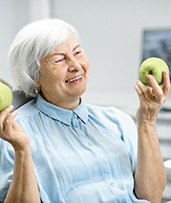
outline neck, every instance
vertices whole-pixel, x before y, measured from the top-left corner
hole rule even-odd
[[[81,102],[81,98],[79,97],[80,98],[75,98],[68,100],[70,99],[66,100],[61,100],[57,99],[59,100],[55,100],[48,98],[47,98],[43,95],[41,94],[42,97],[48,102],[61,108],[67,109],[70,110],[74,110]]]

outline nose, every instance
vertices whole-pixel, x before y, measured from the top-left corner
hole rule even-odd
[[[81,65],[78,60],[73,57],[72,57],[68,59],[69,70],[70,72],[77,71],[81,68]]]

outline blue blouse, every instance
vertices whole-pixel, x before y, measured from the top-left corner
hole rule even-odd
[[[73,111],[60,108],[47,102],[39,95],[37,99],[33,100],[21,107],[18,111],[17,121],[21,126],[29,137],[31,142],[31,148],[37,181],[40,192],[41,199],[43,203],[110,203],[121,202],[137,203],[139,202],[146,203],[149,201],[143,200],[138,200],[135,196],[133,191],[134,187],[134,182],[133,175],[136,163],[137,149],[137,136],[136,127],[131,117],[113,107],[103,107],[82,103]],[[1,139],[0,142],[0,200],[3,201],[5,197],[12,179],[14,159],[13,149],[9,143]]]

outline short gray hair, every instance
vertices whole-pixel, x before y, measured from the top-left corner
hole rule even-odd
[[[71,33],[75,36],[78,41],[80,40],[79,34],[75,28],[69,24],[62,20],[56,19],[43,19],[29,24],[24,27],[17,35],[14,40],[10,48],[8,55],[9,61],[9,65],[13,82],[14,88],[26,92],[24,93],[28,96],[36,97],[37,96],[35,92],[35,86],[39,78],[40,64],[40,60],[48,55],[55,47],[57,45],[61,43],[66,40],[69,34]]]

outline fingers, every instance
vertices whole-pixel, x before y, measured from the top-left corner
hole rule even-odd
[[[4,110],[0,112],[0,133],[2,133],[4,129],[4,123],[9,113],[13,110],[13,106],[10,106],[8,107]]]
[[[149,83],[151,86],[151,96],[157,101],[161,101],[163,97],[163,91],[161,87],[159,85],[155,79],[152,75],[148,75],[148,79]]]
[[[139,97],[140,97],[144,96],[144,92],[146,87],[145,86],[141,81],[137,80],[134,86],[135,89]]]
[[[163,91],[163,94],[166,95],[169,93],[170,89],[170,77],[168,72],[164,71],[163,74],[163,89],[162,87]]]
[[[169,73],[167,71],[163,71],[163,84],[159,86],[157,82],[153,76],[151,75],[148,76],[148,80],[150,85],[151,85],[152,89],[152,91],[154,95],[158,102],[159,101],[160,101],[164,96],[166,100],[166,97],[168,94],[170,90],[170,82]]]
[[[138,95],[141,96],[142,92],[142,91],[139,86],[138,83],[140,82],[138,81],[137,80],[134,86],[135,89]]]
[[[163,104],[166,99],[167,96],[170,90],[170,80],[169,73],[165,71],[163,73],[163,84],[161,85],[160,86],[152,75],[148,75],[148,81],[151,87],[148,86],[143,84],[141,81],[136,81],[135,85],[135,89],[141,101],[143,101],[143,99],[146,99],[147,101],[156,102],[160,105],[161,104]]]
[[[144,97],[150,94],[148,93],[151,92],[150,87],[147,86],[142,83],[141,81],[137,80],[134,87],[136,91],[139,96],[140,97]]]
[[[0,112],[0,138],[2,133],[3,134],[7,127],[8,129],[9,127],[13,122],[15,117],[16,117],[17,113],[17,111],[13,111],[14,107],[11,105],[4,110]]]
[[[166,93],[167,95],[170,89],[170,82],[169,73],[167,71],[163,71],[163,84],[160,86],[163,88],[161,88],[163,92],[164,96]],[[161,90],[157,87],[159,86],[157,82],[153,76],[152,75],[148,75],[148,79],[149,83],[153,89],[153,91],[156,93],[159,91]]]
[[[0,138],[7,141],[8,142],[12,145],[15,151],[18,150],[23,150],[24,148],[29,146],[29,140],[25,133],[17,122],[14,120],[17,114],[17,110],[13,111],[13,106],[9,106],[4,110],[0,112]]]
[[[9,114],[4,123],[4,126],[7,126],[12,125],[13,122],[15,117],[16,117],[17,113],[17,111],[13,111],[13,112]]]

